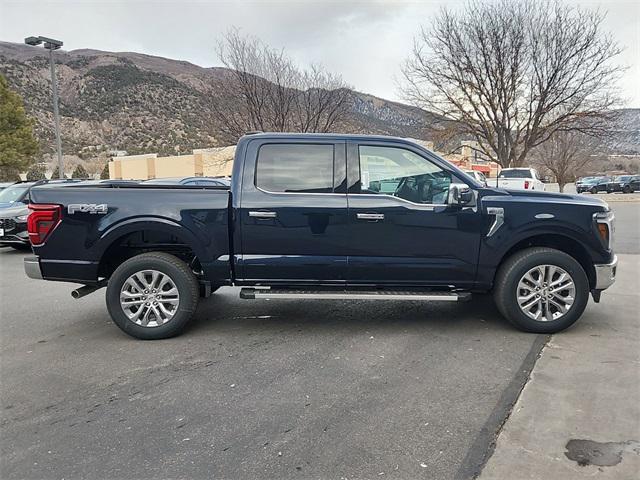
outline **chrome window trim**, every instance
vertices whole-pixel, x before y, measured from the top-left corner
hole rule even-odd
[[[448,203],[436,204],[426,204],[412,202],[408,200],[402,198],[387,194],[372,194],[352,193],[348,194],[351,195],[356,195],[360,197],[366,197],[377,198],[384,197],[396,200],[402,202],[421,207],[428,207],[432,208],[437,207],[445,207],[450,205]]]
[[[335,196],[346,196],[348,193],[341,193],[329,192],[325,193],[311,192],[274,192],[262,189],[256,185],[253,186],[260,192],[272,195],[301,195],[324,196],[328,195]]]

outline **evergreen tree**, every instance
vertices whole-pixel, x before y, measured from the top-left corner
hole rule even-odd
[[[38,150],[38,145],[33,133],[33,123],[26,115],[21,96],[9,89],[7,80],[0,74],[0,180],[14,180],[18,173],[28,168]]]
[[[78,164],[74,170],[72,174],[72,178],[77,179],[87,179],[89,176],[86,170],[83,165],[79,164]]]
[[[100,179],[108,179],[110,178],[109,169],[109,163],[107,162],[100,175]]]
[[[42,164],[34,164],[27,173],[26,178],[29,181],[35,181],[42,180],[46,179],[45,168]]]
[[[59,179],[59,173],[60,171],[58,166],[56,166],[51,176],[51,179]],[[68,178],[66,174],[64,174],[64,178]]]

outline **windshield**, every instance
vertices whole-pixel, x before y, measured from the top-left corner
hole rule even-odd
[[[508,170],[504,170],[500,172],[499,178],[532,178],[531,171],[528,169],[510,169]]]
[[[28,190],[28,186],[22,185],[14,185],[16,186],[11,186],[4,189],[0,191],[0,203],[12,203],[21,198],[24,193]]]

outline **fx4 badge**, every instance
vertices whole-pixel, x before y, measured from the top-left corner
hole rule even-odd
[[[107,204],[69,204],[67,208],[69,215],[76,213],[103,214],[108,214],[108,208]]]

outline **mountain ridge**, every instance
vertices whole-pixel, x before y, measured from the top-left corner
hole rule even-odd
[[[133,52],[108,52],[92,49],[67,50],[56,51],[56,57],[64,151],[80,155],[88,147],[124,150],[134,153],[153,151],[163,154],[177,153],[224,143],[212,106],[216,98],[215,85],[229,73],[224,67],[202,67],[189,62]],[[36,120],[36,133],[44,152],[50,152],[53,140],[48,62],[45,50],[14,43],[0,42],[0,72],[8,78],[9,84],[23,96],[28,111]],[[438,117],[418,108],[352,90],[349,114],[340,129],[348,133],[386,134],[420,138],[426,137],[425,127]]]
[[[63,146],[65,153],[82,156],[92,151],[125,150],[132,153],[180,154],[193,149],[232,143],[222,135],[213,106],[217,98],[216,85],[230,73],[225,67],[203,67],[187,61],[136,52],[110,52],[94,49],[78,49],[69,51],[60,50],[55,53],[59,85]],[[44,153],[51,153],[53,148],[52,111],[50,95],[49,66],[46,51],[21,44],[0,41],[0,73],[6,76],[11,87],[22,95],[29,114],[35,118],[35,132]],[[437,115],[419,108],[350,89],[350,106],[347,118],[337,127],[340,132],[378,134],[434,140],[444,120]],[[616,154],[640,154],[640,109],[623,109],[617,134],[610,142],[609,149]]]

